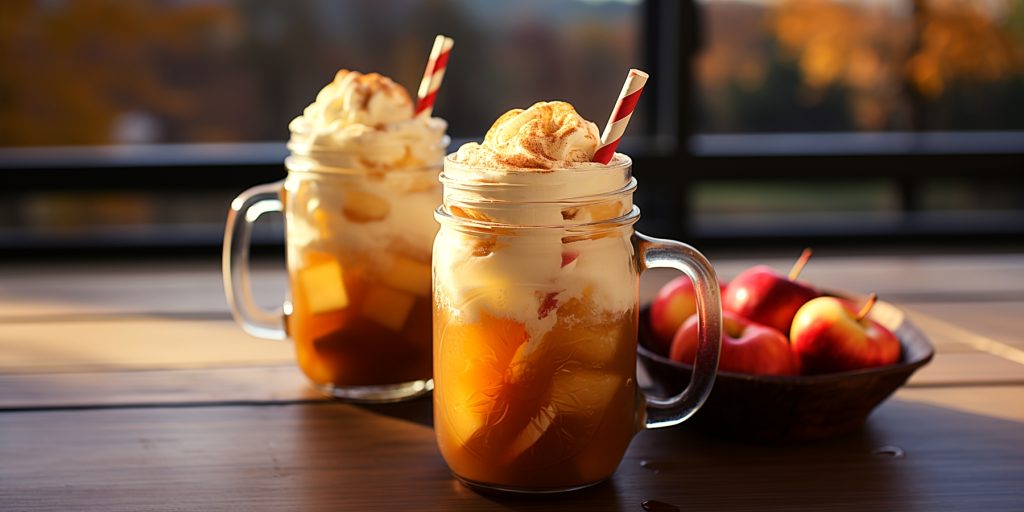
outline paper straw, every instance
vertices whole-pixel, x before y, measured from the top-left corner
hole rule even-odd
[[[601,138],[601,145],[595,153],[592,161],[607,164],[612,158],[634,110],[645,84],[649,77],[647,73],[631,68]]]
[[[418,100],[414,115],[427,117],[431,116],[438,89],[444,76],[450,52],[454,43],[453,39],[439,34],[436,38],[427,64],[425,72],[418,90]]]

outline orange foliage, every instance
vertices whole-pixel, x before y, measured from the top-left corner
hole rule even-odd
[[[785,0],[777,7],[774,19],[774,31],[782,46],[796,58],[806,86],[818,88],[840,83],[862,94],[903,84],[884,84],[888,77],[903,80],[927,97],[938,97],[952,80],[997,81],[1022,68],[1021,52],[999,18],[1010,9],[1010,0],[979,2],[975,0],[925,0],[907,1],[903,7],[913,8],[913,16],[900,16],[890,11],[892,4],[869,6],[826,0]],[[919,31],[918,41],[914,40],[915,31]]]
[[[935,98],[940,95],[950,82],[956,79],[967,79],[983,81],[997,81],[1016,71],[1021,70],[1024,65],[1024,48],[1019,47],[997,22],[995,14],[1009,9],[1009,2],[1004,0],[993,8],[975,0],[931,0],[923,3],[920,14],[921,32],[920,49],[907,60],[906,69],[909,79],[924,96]]]
[[[47,8],[47,3],[28,0],[5,0],[0,18],[0,51],[9,60],[0,69],[0,80],[6,97],[0,101],[0,145],[97,144],[112,143],[118,118],[126,112],[139,111],[164,118],[175,119],[192,116],[198,108],[196,92],[186,87],[172,85],[175,79],[162,74],[158,59],[174,60],[205,51],[210,41],[230,39],[241,27],[230,7],[189,3],[173,4],[151,0],[72,0],[57,8]]]

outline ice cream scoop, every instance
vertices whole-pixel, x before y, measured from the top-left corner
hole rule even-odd
[[[513,109],[500,116],[492,125],[482,143],[469,143],[462,146],[454,158],[457,162],[469,165],[503,168],[537,169],[569,168],[589,164],[599,144],[600,138],[597,126],[579,115],[571,104],[561,101],[537,102],[527,109]]]

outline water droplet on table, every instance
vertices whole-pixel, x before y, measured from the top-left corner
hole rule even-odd
[[[872,453],[873,455],[888,456],[894,458],[904,458],[906,455],[905,451],[901,448],[896,446],[891,445],[887,445],[876,448]]]
[[[645,500],[641,505],[644,510],[650,512],[681,512],[680,508],[676,506],[663,502],[655,500]]]
[[[659,474],[663,470],[668,469],[668,463],[664,462],[648,460],[644,460],[640,462],[640,466],[647,470],[651,471],[655,474]]]

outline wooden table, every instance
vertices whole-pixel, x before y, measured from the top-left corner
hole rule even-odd
[[[313,393],[295,367],[289,344],[251,339],[232,324],[223,298],[218,262],[0,266],[0,510],[607,510],[641,510],[641,502],[654,499],[687,510],[1024,510],[1024,336],[1024,255],[860,257],[831,257],[822,253],[804,273],[807,279],[834,290],[871,291],[904,307],[937,347],[937,358],[873,414],[862,431],[839,439],[796,445],[754,445],[708,438],[686,427],[639,433],[611,481],[581,493],[545,498],[510,498],[480,495],[454,482],[435,448],[429,398],[399,405],[367,407],[328,401]],[[285,278],[276,264],[259,265],[256,292],[270,304],[282,294]],[[714,261],[722,277],[730,277],[752,262],[724,259]],[[644,279],[642,295],[648,300],[671,273],[653,273]],[[768,260],[779,269],[788,266],[783,260]]]

